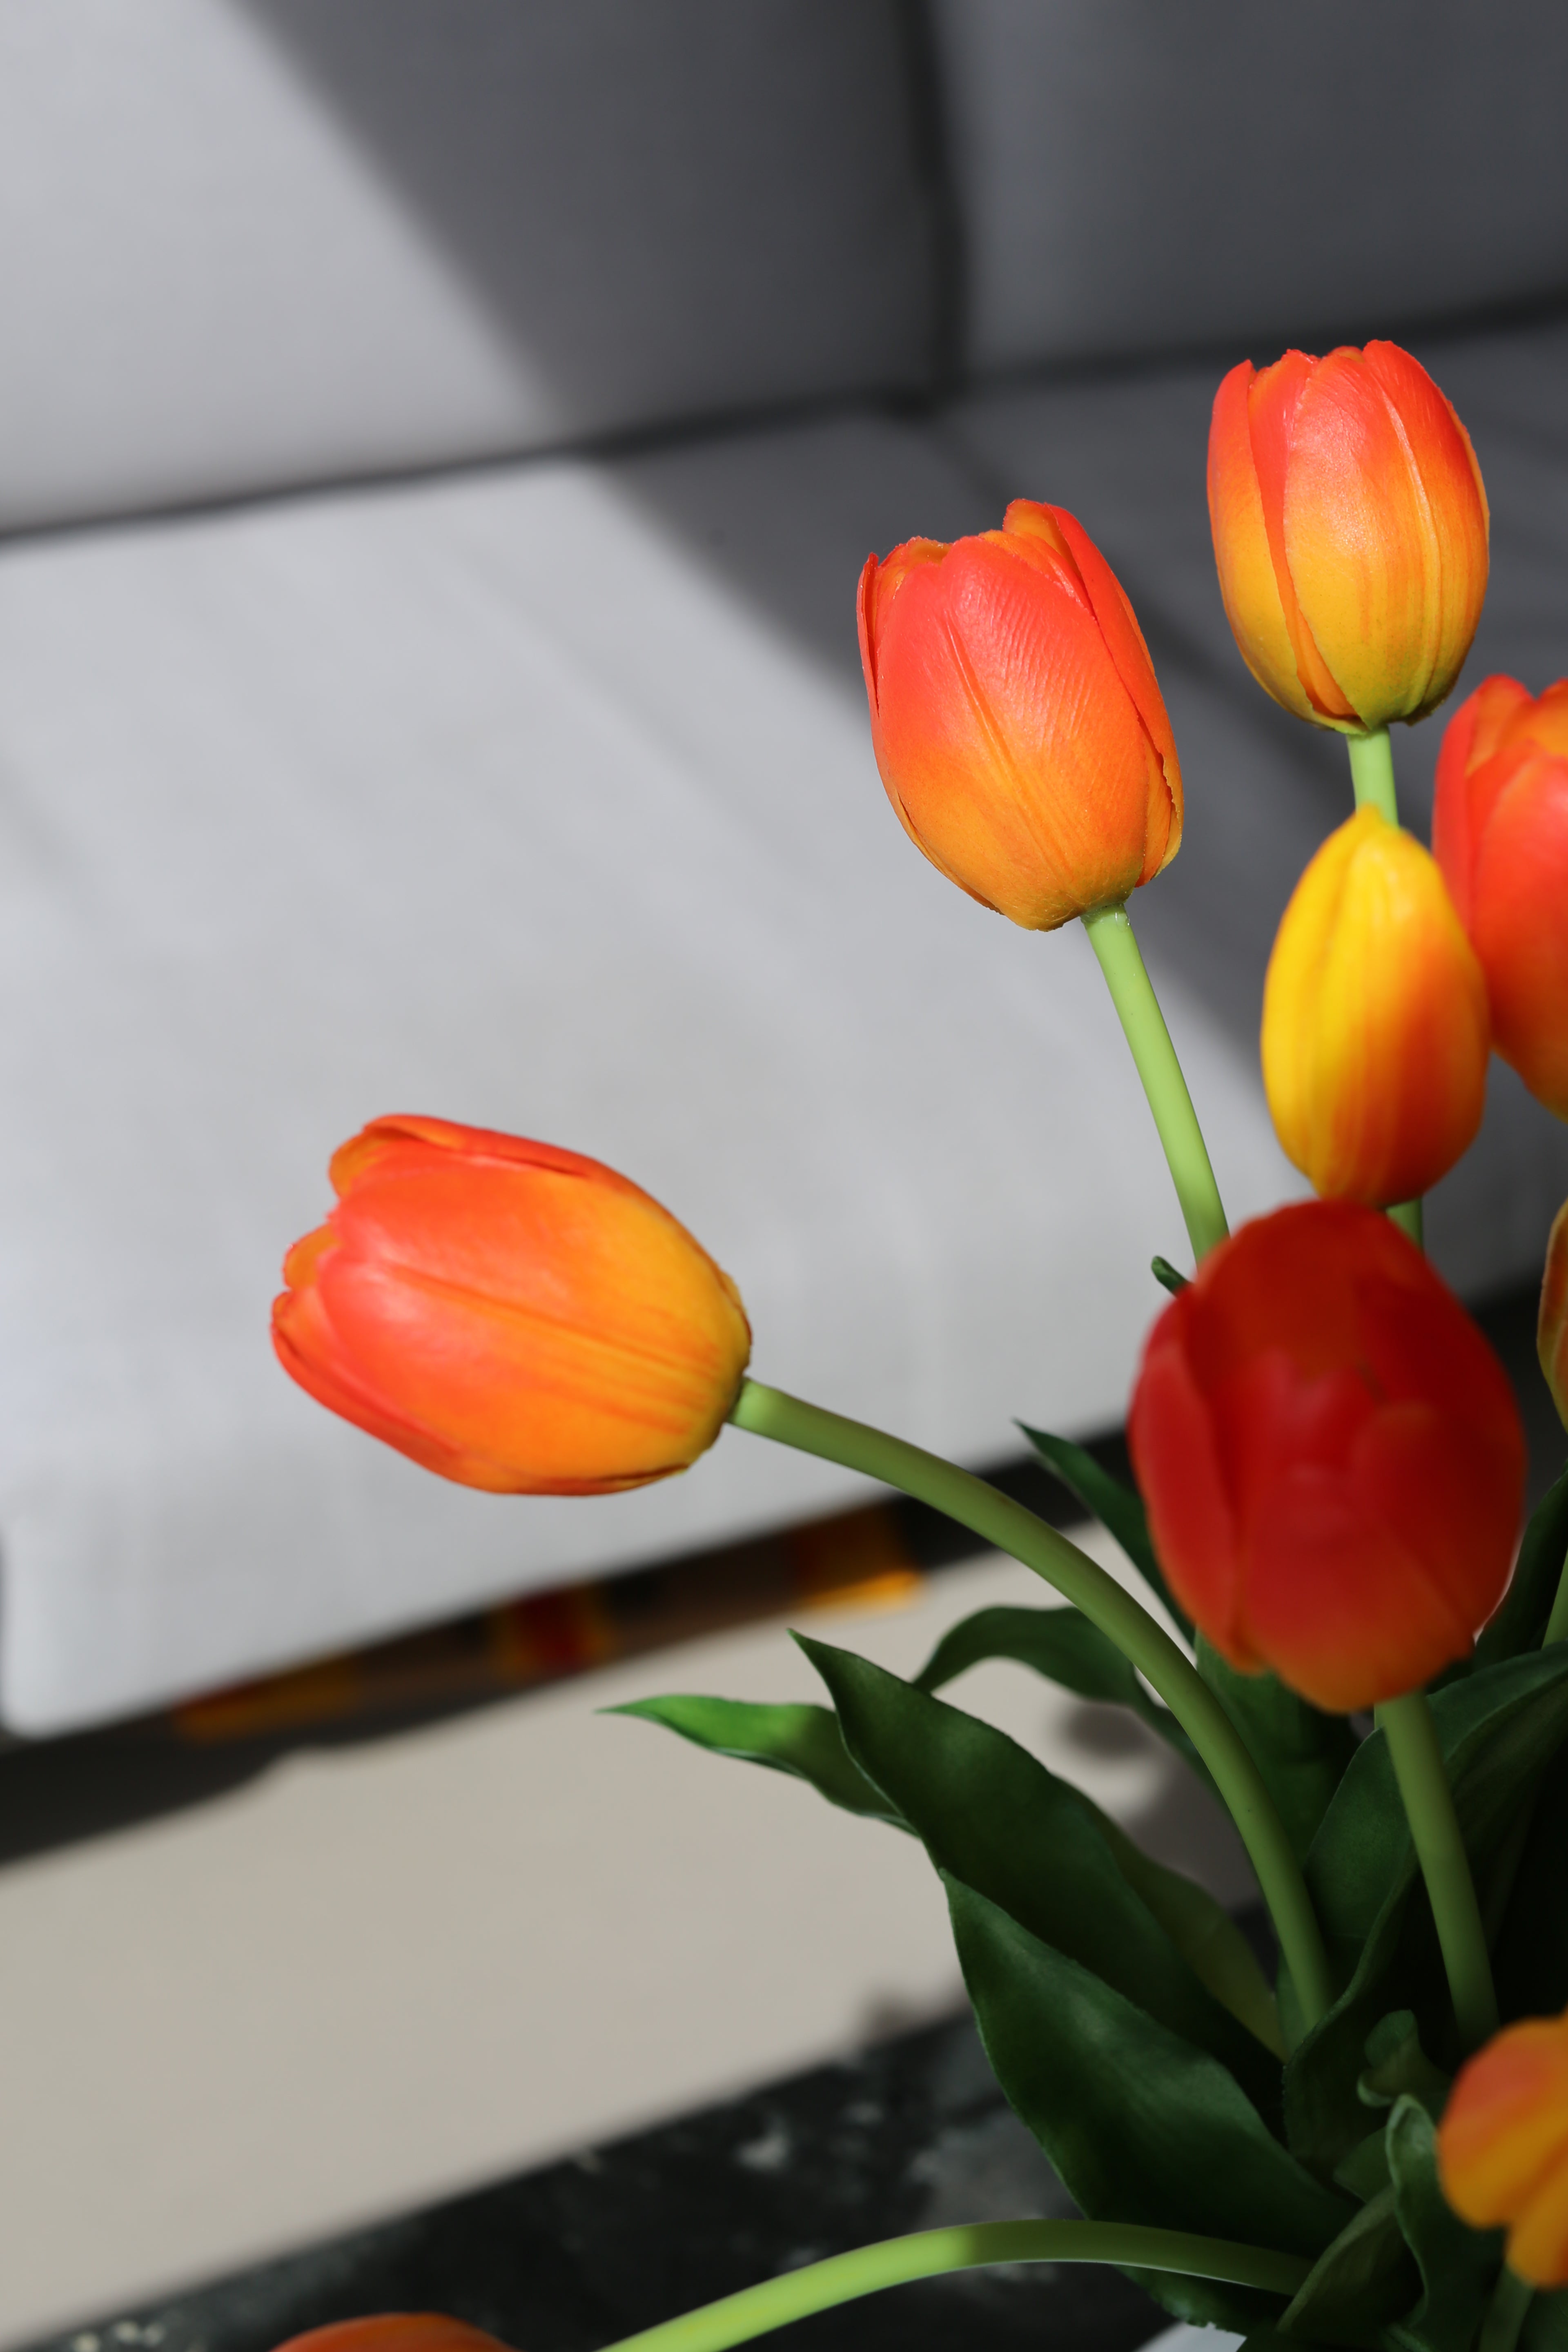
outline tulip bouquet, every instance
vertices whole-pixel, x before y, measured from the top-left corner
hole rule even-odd
[[[799,1776],[830,1801],[912,1835],[942,1878],[964,1978],[991,2063],[1083,2215],[926,2231],[795,2271],[632,2339],[646,2352],[710,2352],[879,2285],[973,2263],[1090,2260],[1129,2270],[1169,2312],[1267,2339],[1442,2352],[1568,2348],[1568,1475],[1521,1530],[1524,1439],[1503,1368],[1422,1253],[1421,1197],[1474,1139],[1494,1047],[1556,1115],[1568,1118],[1568,679],[1534,699],[1512,679],[1488,678],[1450,720],[1438,760],[1433,853],[1399,826],[1387,728],[1442,703],[1466,658],[1488,581],[1488,506],[1461,423],[1413,357],[1377,343],[1231,372],[1215,401],[1208,486],[1222,595],[1243,659],[1278,702],[1347,739],[1354,808],[1304,873],[1281,922],[1262,1003],[1262,1075],[1280,1140],[1316,1193],[1229,1234],[1205,1145],[1126,911],[1181,845],[1183,785],[1166,709],[1129,600],[1080,522],[1057,507],[1016,501],[1000,528],[950,546],[916,539],[864,568],[858,613],[876,761],[901,824],[932,865],[983,905],[1033,930],[1084,921],[1142,1079],[1194,1254],[1192,1276],[1153,1262],[1170,1297],[1148,1338],[1128,1417],[1136,1492],[1058,1436],[1028,1434],[1140,1571],[1160,1615],[1028,1510],[949,1462],[748,1377],[752,1334],[736,1288],[688,1233],[633,1182],[571,1152],[421,1117],[380,1119],[336,1155],[337,1208],[289,1256],[274,1331],[284,1366],[322,1402],[445,1476],[502,1492],[599,1494],[685,1470],[728,1424],[867,1472],[948,1513],[1043,1579],[1055,1604],[986,1610],[951,1629],[912,1681],[814,1640],[821,1706],[667,1696],[630,1709],[708,1748]],[[939,1695],[968,1665],[999,1656],[1139,1716],[1231,1813],[1254,1866],[1279,1952],[1272,1980],[1231,1917],[1024,1749]],[[1542,1364],[1568,1410],[1568,1209],[1551,1237],[1540,1324]]]

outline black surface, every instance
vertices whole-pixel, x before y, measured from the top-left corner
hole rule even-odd
[[[164,2352],[267,2352],[293,2335],[339,2319],[385,2310],[445,2310],[529,2352],[591,2352],[644,2326],[826,2254],[921,2228],[1074,2210],[1039,2149],[1003,2101],[968,2016],[889,2041],[851,2062],[816,2070],[669,2125],[189,2292],[48,2339],[49,2352],[112,2352],[141,2346]],[[1158,2306],[1118,2273],[1097,2267],[1029,2265],[964,2273],[897,2288],[777,2331],[764,2340],[784,2352],[953,2352],[1047,2345],[1050,2352],[1130,2352],[1169,2324]]]

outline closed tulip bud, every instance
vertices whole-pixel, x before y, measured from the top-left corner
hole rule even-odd
[[[1467,1654],[1508,1580],[1521,1508],[1525,1460],[1520,1416],[1507,1376],[1484,1337],[1418,1251],[1387,1218],[1347,1202],[1295,1203],[1245,1226],[1213,1250],[1154,1325],[1137,1380],[1127,1433],[1157,1555],[1178,1601],[1218,1652],[1242,1673],[1269,1669],[1318,1706],[1349,1713],[1403,1694]]]
[[[1318,724],[1355,731],[1422,718],[1452,690],[1479,622],[1488,579],[1489,512],[1481,478],[1465,427],[1419,362],[1394,344],[1374,341],[1363,351],[1342,346],[1321,360],[1293,350],[1259,373],[1246,361],[1226,376],[1215,402],[1207,465],[1210,512],[1222,596],[1241,654],[1259,683],[1284,707]]]
[[[1552,2020],[1533,2019],[1510,2025],[1461,2068],[1437,2130],[1437,2158],[1444,2193],[1460,2218],[1478,2229],[1507,2226],[1506,2261],[1521,2279],[1542,2290],[1568,2285],[1568,2015]]]
[[[976,899],[1026,929],[1048,930],[1150,880],[1176,853],[1182,832],[1182,784],[1169,719],[1133,611],[1109,565],[1074,518],[1062,509],[1017,499],[1007,508],[1003,529],[946,544],[917,539],[865,565],[858,590],[859,637],[877,763],[890,802],[910,838],[937,868]]]
[[[1539,1309],[1538,1330],[1538,1354],[1542,1370],[1561,1418],[1568,1426],[1568,1202],[1555,1216],[1550,1234]]]
[[[330,2324],[290,2337],[276,2352],[507,2352],[500,2340],[468,2324],[438,2314],[384,2314]]]
[[[642,1190],[593,1160],[538,1143],[426,1118],[378,1118],[333,1156],[330,1174],[339,1202],[325,1223],[289,1251],[273,1315],[273,1342],[286,1370],[318,1401],[447,1479],[496,1492],[594,1494],[636,1486],[684,1469],[714,1441],[736,1400],[750,1353],[751,1333],[736,1288],[686,1230]]]
[[[1456,712],[1446,732],[1437,764],[1433,849],[1487,979],[1494,1045],[1535,1095],[1560,1118],[1568,1118],[1568,679],[1559,681],[1535,700],[1515,679],[1489,677]]]
[[[1411,1199],[1429,1189],[1460,1157],[1477,1133],[1483,1111],[1489,1039],[1485,982],[1434,860],[1412,837],[1365,805],[1325,841],[1302,875],[1281,921],[1266,977],[1261,1041],[1264,1085],[1281,1147],[1321,1195],[1382,1205]]]

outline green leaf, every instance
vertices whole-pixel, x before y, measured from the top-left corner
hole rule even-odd
[[[1279,2063],[1209,1990],[1142,1895],[1123,1874],[1097,1808],[1005,1734],[849,1653],[796,1635],[834,1699],[847,1749],[859,1769],[922,1840],[937,1869],[952,1874],[1169,2028],[1231,2068],[1255,2098],[1270,2105],[1279,2099]]]
[[[1566,1468],[1544,1496],[1528,1523],[1509,1589],[1498,1611],[1478,1639],[1475,1654],[1477,1666],[1486,1666],[1540,1647],[1568,1553],[1568,1472]]]
[[[1208,1772],[1175,1717],[1149,1693],[1130,1662],[1108,1637],[1075,1607],[1033,1608],[998,1605],[974,1612],[945,1633],[913,1682],[917,1688],[934,1693],[974,1664],[1001,1657],[1026,1665],[1085,1699],[1125,1705],[1159,1733],[1212,1788]]]
[[[1169,1260],[1157,1254],[1151,1259],[1151,1270],[1158,1283],[1174,1297],[1189,1286],[1189,1278],[1181,1273]]]
[[[1502,2016],[1558,2015],[1568,2004],[1568,1872],[1563,1865],[1568,1851],[1568,1746],[1565,1742],[1550,1763],[1539,1785],[1521,1840],[1516,1873],[1499,1908],[1501,1922],[1494,1948],[1494,1973]]]
[[[832,1802],[850,1811],[908,1827],[880,1791],[860,1773],[847,1753],[833,1711],[810,1704],[753,1704],[691,1695],[669,1695],[644,1699],[604,1711],[658,1723],[709,1751],[756,1763],[802,1779]]]
[[[1147,1581],[1182,1630],[1190,1636],[1191,1622],[1173,1596],[1158,1563],[1141,1497],[1101,1467],[1085,1449],[1066,1440],[1019,1423],[1022,1433],[1088,1511],[1107,1528]]]
[[[1357,2081],[1357,2096],[1363,2107],[1390,2109],[1405,2095],[1414,2095],[1433,2118],[1440,2118],[1451,2088],[1451,2078],[1434,2066],[1422,2050],[1417,2020],[1409,2009],[1390,2012],[1376,2023],[1365,2042],[1366,2069]]]
[[[1519,2352],[1568,2352],[1568,2289],[1548,2293],[1537,2292],[1531,2303],[1520,2337]]]
[[[1221,2003],[1282,2062],[1287,2053],[1275,1996],[1249,1942],[1229,1913],[1204,1887],[1148,1856],[1114,1822],[1096,1810],[1098,1822],[1123,1877],[1141,1896],[1202,1981]]]
[[[1352,2217],[1349,2204],[1321,2186],[1279,2144],[1228,2071],[963,1882],[944,1873],[961,1964],[987,2053],[1007,2097],[1040,2143],[1074,2200],[1090,2218],[1153,2222],[1316,2257]],[[1178,2316],[1242,2329],[1268,2321],[1280,2301],[1210,2282],[1139,2272],[1140,2281]]]
[[[1356,1750],[1356,1741],[1344,1718],[1321,1712],[1285,1686],[1273,1674],[1244,1675],[1230,1666],[1200,1633],[1194,1651],[1200,1674],[1220,1702],[1254,1758],[1299,1860],[1305,1858],[1329,1805]]]
[[[1365,2133],[1365,2111],[1356,2096],[1366,2039],[1381,2017],[1396,2006],[1414,2011],[1424,2045],[1442,2063],[1456,2054],[1446,1981],[1424,1893],[1417,1900],[1417,1868],[1383,1735],[1375,1731],[1361,1747],[1347,1770],[1307,1859],[1306,1874],[1331,1961],[1346,1990],[1293,2053],[1286,2071],[1286,2114],[1290,2144],[1304,2159],[1329,2173]],[[1568,1735],[1568,1645],[1487,1666],[1434,1696],[1431,1706],[1483,1912],[1506,1841],[1503,1833],[1539,1771]]]
[[[1396,2211],[1394,2188],[1390,2185],[1363,2205],[1325,2251],[1284,2315],[1279,2326],[1287,2339],[1375,2347],[1382,2326],[1409,2307],[1418,2282]]]
[[[1502,2259],[1502,2232],[1473,2231],[1461,2221],[1444,2198],[1438,2180],[1434,2121],[1417,2099],[1407,2094],[1398,2099],[1387,2121],[1386,2144],[1399,2221],[1420,2270],[1424,2293],[1415,2309],[1389,2331],[1405,2352],[1468,2352],[1495,2287]]]

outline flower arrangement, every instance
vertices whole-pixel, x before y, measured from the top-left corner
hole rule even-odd
[[[810,1640],[826,1704],[779,1706],[672,1695],[628,1709],[705,1748],[796,1775],[833,1803],[913,1835],[943,1879],[966,1986],[996,2075],[1083,2215],[925,2231],[796,2270],[632,2339],[642,2352],[711,2352],[879,2285],[975,2263],[1081,2260],[1120,2264],[1173,2314],[1270,2340],[1431,2352],[1568,2352],[1568,1473],[1522,1533],[1523,1433],[1502,1366],[1422,1254],[1421,1198],[1474,1139],[1494,1047],[1553,1112],[1568,1118],[1568,679],[1534,699],[1513,679],[1488,678],[1450,719],[1438,760],[1433,853],[1399,825],[1388,730],[1442,703],[1468,655],[1488,582],[1488,505],[1465,428],[1415,360],[1380,342],[1227,374],[1214,404],[1208,487],[1221,592],[1243,659],[1278,702],[1347,740],[1355,809],[1310,861],[1281,921],[1261,1006],[1263,1082],[1280,1141],[1316,1194],[1229,1233],[1204,1139],[1126,910],[1181,846],[1184,790],[1169,719],[1135,615],[1110,566],[1073,515],[1019,499],[996,529],[949,546],[917,538],[864,567],[858,615],[876,761],[899,821],[931,863],[982,905],[1032,930],[1084,922],[1144,1087],[1194,1251],[1193,1276],[1153,1261],[1170,1297],[1149,1334],[1128,1417],[1136,1492],[1060,1437],[1028,1435],[1122,1548],[1184,1640],[1064,1536],[959,1466],[750,1377],[751,1331],[736,1288],[688,1233],[633,1182],[574,1153],[424,1117],[378,1119],[332,1160],[337,1207],[289,1256],[273,1329],[283,1365],[319,1401],[444,1476],[500,1492],[594,1495],[684,1471],[730,1425],[868,1473],[947,1512],[1053,1587],[1055,1605],[988,1611],[951,1629],[912,1681]],[[963,1668],[996,1655],[1138,1714],[1232,1813],[1279,1945],[1272,1982],[1231,1916],[1017,1745],[939,1695]],[[461,2352],[489,2343],[450,2321],[397,2316],[321,2332],[318,2352]],[[1568,1420],[1568,1207],[1551,1234],[1539,1328],[1542,1365]]]

